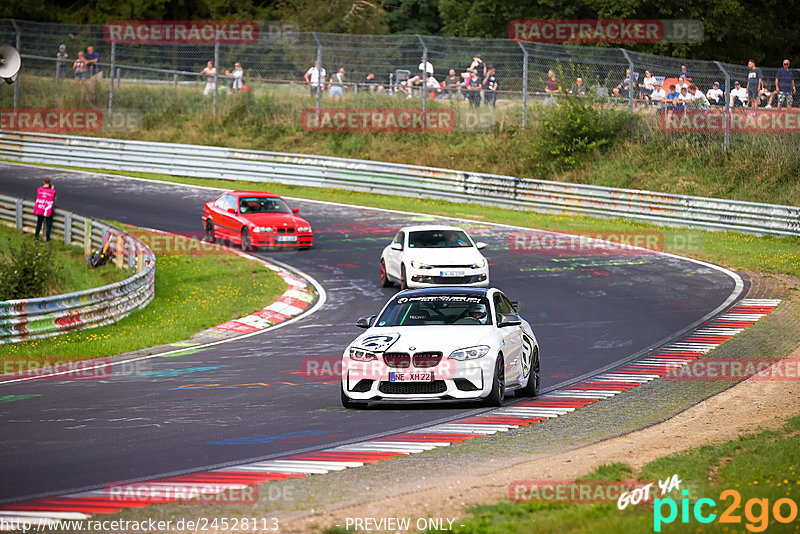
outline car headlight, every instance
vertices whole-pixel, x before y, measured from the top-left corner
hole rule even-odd
[[[434,267],[432,266],[416,260],[412,260],[410,263],[413,268],[418,269],[431,269]]]
[[[349,349],[349,358],[358,361],[368,361],[377,360],[377,354],[373,353],[366,350],[355,347]]]
[[[310,226],[304,226],[300,227],[297,227],[297,232],[311,232],[312,230]]]
[[[262,233],[265,232],[271,232],[275,229],[272,227],[254,227],[254,232]]]
[[[482,259],[472,265],[472,268],[478,269],[483,268],[486,266],[486,262],[485,258]]]
[[[450,354],[449,358],[462,361],[464,360],[481,358],[489,352],[490,348],[491,347],[484,345],[474,346],[455,350]]]

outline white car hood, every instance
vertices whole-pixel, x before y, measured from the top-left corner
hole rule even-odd
[[[460,265],[469,265],[477,263],[484,258],[482,255],[475,247],[463,248],[439,248],[417,249],[409,249],[407,253],[407,259],[419,261],[429,265],[437,266]]]
[[[455,350],[478,345],[489,345],[492,338],[493,326],[489,325],[484,326],[472,325],[455,326],[451,325],[445,326],[428,325],[421,326],[388,327],[370,328],[349,345],[378,353],[387,351],[394,352],[406,352],[410,353],[428,351],[439,351],[446,357]]]

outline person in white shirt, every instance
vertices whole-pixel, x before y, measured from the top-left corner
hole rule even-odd
[[[645,77],[642,84],[640,86],[640,98],[648,100],[658,84],[657,80],[652,74],[651,70],[645,70]]]
[[[719,82],[715,81],[712,87],[707,91],[706,96],[709,101],[711,105],[722,106],[724,103],[724,91],[720,87]]]
[[[657,103],[657,109],[660,110],[666,107],[667,102],[666,98],[667,94],[662,87],[657,85],[649,96],[649,101]]]
[[[228,70],[224,71],[227,76],[231,76],[234,78],[231,85],[233,92],[238,92],[242,88],[243,82],[243,70],[241,64],[236,61],[235,66],[233,71]]]
[[[201,71],[201,75],[207,75],[207,82],[203,92],[203,96],[208,96],[214,92],[215,88],[215,81],[216,69],[213,61],[209,60],[206,67]]]
[[[743,88],[737,80],[734,85],[734,89],[730,93],[730,107],[742,107],[746,105],[748,98],[748,94],[747,89]]]
[[[319,91],[321,91],[325,84],[326,72],[324,68],[319,69],[319,62],[315,60],[314,66],[308,69],[304,76],[305,80],[310,86],[310,94],[312,97],[316,96]]]
[[[697,109],[710,109],[711,105],[705,95],[700,91],[698,91],[696,86],[691,85],[688,90],[690,96],[692,100],[692,106]]]

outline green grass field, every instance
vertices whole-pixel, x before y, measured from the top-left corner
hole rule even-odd
[[[128,271],[118,269],[110,263],[93,270],[85,260],[82,247],[65,245],[53,238],[46,246],[50,248],[53,254],[53,262],[56,274],[55,279],[42,294],[32,295],[28,298],[51,296],[98,287],[123,280],[132,275]],[[0,224],[0,261],[11,261],[12,251],[21,246],[35,246],[34,238],[32,234],[18,232],[13,228]]]
[[[286,283],[272,271],[257,263],[232,254],[194,255],[159,255],[156,261],[155,297],[149,305],[112,325],[70,333],[53,338],[11,345],[0,345],[0,361],[26,356],[57,356],[61,359],[75,360],[116,354],[187,339],[197,332],[231,319],[237,318],[262,308],[276,300],[286,289]],[[131,227],[115,224],[130,231]]]

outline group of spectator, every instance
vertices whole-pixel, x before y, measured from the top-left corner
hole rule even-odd
[[[434,67],[425,57],[421,58],[416,74],[400,75],[392,82],[386,85],[379,82],[372,71],[358,81],[359,90],[377,93],[394,91],[412,98],[415,91],[430,91],[430,98],[449,98],[454,99],[463,97],[471,106],[478,107],[482,102],[494,108],[499,87],[499,78],[494,65],[487,66],[476,53],[470,66],[459,75],[452,67],[447,76],[441,81],[434,76]],[[304,78],[310,89],[310,95],[315,98],[327,89],[331,98],[341,98],[346,82],[344,68],[340,68],[331,78],[326,80],[327,74],[325,69],[319,66],[319,62],[315,61],[313,66],[306,71]]]
[[[79,51],[77,57],[73,63],[74,79],[82,84],[88,78],[97,76],[102,77],[102,66],[100,63],[100,56],[93,46],[87,46],[86,51]],[[65,62],[69,57],[65,44],[60,44],[56,57],[60,62]]]
[[[243,83],[243,70],[240,62],[235,62],[233,71],[229,70],[225,70],[225,76],[231,78],[231,90],[234,94],[239,91],[246,91],[250,89]],[[203,93],[204,96],[209,96],[214,93],[216,88],[215,81],[216,77],[218,77],[216,68],[213,61],[209,60],[205,68],[201,71],[201,75],[207,75],[206,84]],[[227,92],[227,88],[223,87],[223,92]]]
[[[704,93],[698,89],[686,66],[682,65],[675,84],[669,84],[669,92],[665,90],[650,70],[646,70],[644,80],[640,85],[630,76],[630,70],[626,69],[625,77],[613,90],[614,96],[627,97],[633,87],[634,94],[638,91],[640,100],[657,104],[659,108],[669,111],[681,111],[688,108],[708,109],[712,106],[724,106],[724,92],[718,80]],[[759,107],[762,103],[767,108],[773,108],[773,102],[777,102],[778,109],[784,106],[791,110],[796,87],[789,59],[784,59],[782,68],[777,71],[774,90],[770,91],[761,69],[755,65],[754,59],[748,62],[748,72],[746,86],[734,80],[734,87],[730,92],[729,107]]]

